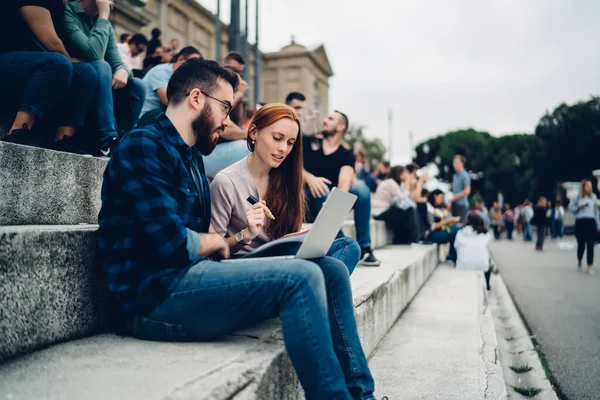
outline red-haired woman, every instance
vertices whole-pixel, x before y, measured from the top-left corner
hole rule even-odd
[[[304,198],[302,174],[302,138],[300,121],[294,109],[282,104],[270,104],[261,108],[254,117],[248,131],[248,145],[252,154],[218,173],[211,184],[212,220],[213,230],[226,237],[232,253],[244,254],[272,240],[297,231],[301,228],[304,214]],[[345,237],[336,240],[326,257],[312,260],[322,271],[325,283],[326,309],[314,309],[306,316],[317,331],[326,325],[333,341],[322,344],[326,346],[323,357],[326,366],[333,371],[339,371],[344,374],[330,379],[343,387],[337,387],[340,398],[373,399],[374,383],[357,331],[349,274],[359,261],[360,249],[355,240]],[[317,398],[310,390],[325,383],[304,381],[302,386],[312,394],[306,398]],[[301,378],[310,363],[302,361],[294,364]],[[291,270],[292,265],[281,262],[282,271],[289,271],[291,280],[297,271]],[[259,273],[258,261],[256,279],[274,279],[269,272]],[[262,201],[249,207],[247,200],[250,194]],[[272,212],[276,218],[265,223],[266,212]],[[295,334],[294,328],[287,333],[291,341]],[[273,317],[278,316],[278,309],[271,312]],[[320,320],[325,315],[326,321]]]
[[[254,117],[248,131],[248,144],[251,154],[217,174],[211,185],[212,221],[215,230],[226,238],[233,254],[243,255],[252,251],[270,241],[301,230],[305,208],[302,175],[302,137],[299,119],[294,110],[282,104],[271,104],[260,109]],[[327,255],[342,260],[351,274],[359,261],[360,249],[354,239],[343,237],[335,240]],[[251,207],[247,200],[250,194],[261,201]],[[271,212],[276,218],[265,223],[267,212]]]

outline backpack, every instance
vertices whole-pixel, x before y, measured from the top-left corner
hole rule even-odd
[[[522,225],[526,225],[527,223],[526,215],[525,214],[523,210],[521,210],[520,214],[519,212],[518,223]]]

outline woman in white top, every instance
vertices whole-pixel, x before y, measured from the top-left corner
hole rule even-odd
[[[252,154],[218,173],[211,184],[212,221],[215,231],[226,238],[233,254],[244,255],[270,241],[300,230],[304,219],[305,211],[305,204],[302,175],[302,137],[299,119],[294,110],[284,104],[270,104],[261,108],[254,117],[248,129],[248,147]],[[343,262],[351,274],[359,261],[360,248],[354,239],[342,236],[334,241],[327,255]],[[260,202],[252,206],[247,200],[251,194]],[[295,244],[288,250],[294,254],[299,245]],[[265,219],[268,212],[275,216],[275,220]]]
[[[486,282],[486,287],[489,292],[490,288],[489,284],[491,272],[490,265],[490,259],[488,247],[493,235],[489,233],[480,214],[476,212],[469,212],[465,223],[462,229],[457,233],[454,244],[457,255],[456,269],[478,269],[484,271]]]

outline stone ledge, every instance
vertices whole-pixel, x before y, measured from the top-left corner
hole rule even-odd
[[[107,163],[107,159],[84,156],[4,142],[0,142],[0,214],[0,225],[70,225],[82,223],[96,224],[101,204],[100,199],[103,173]]]
[[[95,233],[98,228],[93,225],[71,226],[22,226],[0,227],[0,338],[0,361],[45,345],[88,335],[99,331],[100,327],[107,325],[106,304],[107,299],[102,278],[93,261],[96,247]]]
[[[55,343],[106,331],[109,324],[109,313],[106,306],[108,298],[101,273],[95,266],[94,260],[95,256],[97,225],[49,226],[45,225],[33,226],[0,226],[0,305],[0,336],[6,339],[0,342],[0,361]],[[389,244],[385,241],[385,226],[379,221],[372,221],[375,248]],[[344,229],[348,235],[354,234],[353,221],[346,221]]]
[[[285,353],[278,320],[269,320],[260,325],[226,337],[217,342],[199,343],[154,343],[106,334],[54,346],[0,365],[0,392],[16,398],[42,398],[80,399],[83,392],[86,399],[231,399],[299,399],[304,397]],[[437,252],[434,246],[394,246],[377,252],[383,263],[380,268],[357,268],[352,276],[354,300],[359,331],[365,352],[370,355],[402,311],[427,279],[437,264]]]

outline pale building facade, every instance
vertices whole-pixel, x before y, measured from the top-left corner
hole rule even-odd
[[[167,45],[173,39],[179,39],[180,47],[191,45],[199,49],[206,58],[216,59],[216,16],[200,4],[194,0],[115,0],[115,7],[110,18],[118,37],[123,32],[144,34],[149,38],[152,29],[158,27],[162,32],[163,45]],[[283,102],[287,94],[292,91],[302,92],[307,98],[308,106],[313,111],[317,119],[322,119],[328,112],[328,102],[329,78],[334,75],[325,50],[322,45],[308,48],[298,44],[293,41],[278,52],[261,53],[259,98],[265,102]],[[252,49],[246,64],[248,71],[247,81],[250,87],[249,99],[254,98],[254,57]],[[228,53],[227,46],[229,38],[227,25],[222,24],[221,53],[224,57]]]

